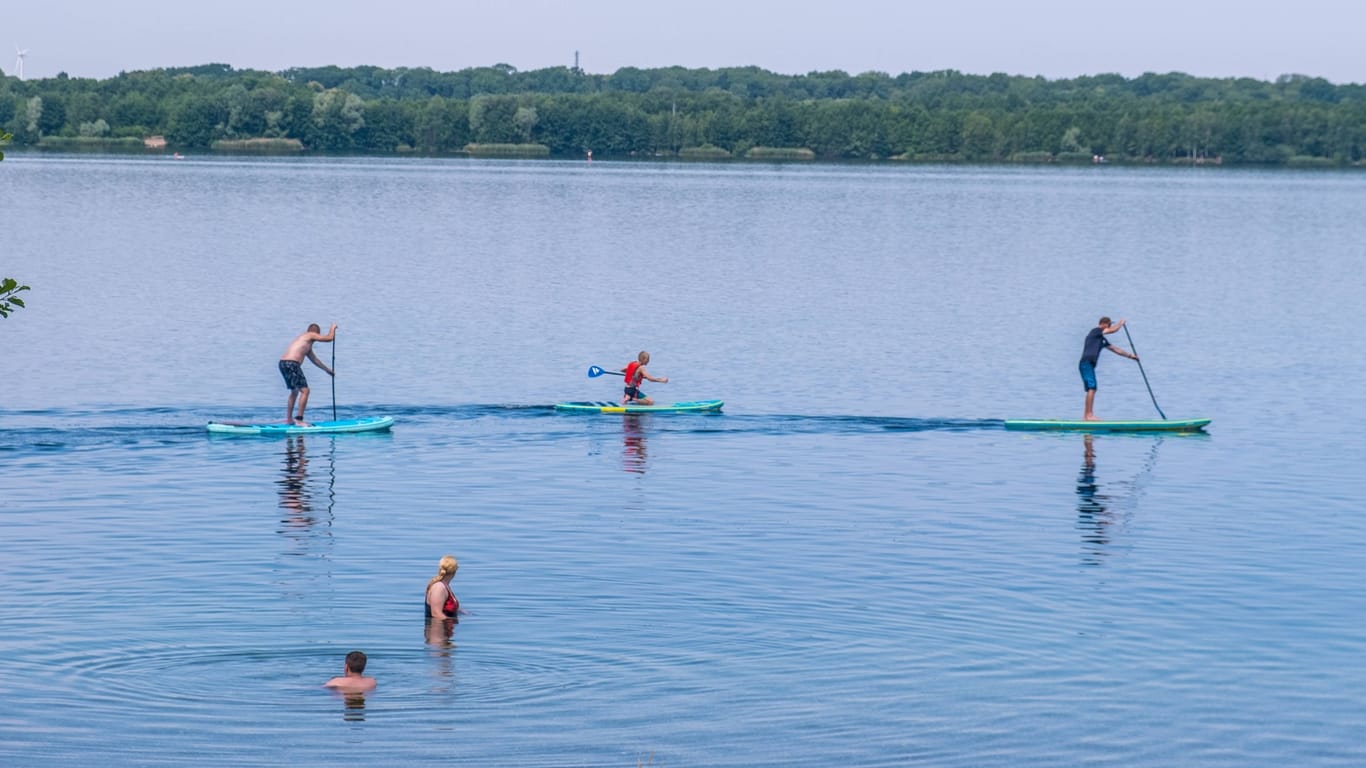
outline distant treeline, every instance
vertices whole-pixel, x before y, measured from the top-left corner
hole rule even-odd
[[[605,76],[562,67],[520,72],[506,64],[444,73],[422,68],[297,68],[274,73],[213,65],[125,73],[103,80],[66,77],[24,81],[0,75],[0,131],[11,132],[17,147],[131,149],[158,135],[170,149],[281,150],[382,153],[400,152],[580,156],[756,157],[770,159],[884,159],[1041,162],[1210,162],[1287,165],[1366,166],[1366,84],[1335,85],[1321,78],[1288,75],[1273,81],[1198,78],[1183,74],[1101,75],[1062,80],[995,74],[983,77],[951,71],[852,75],[839,71],[784,76],[753,67],[728,69],[624,68]]]

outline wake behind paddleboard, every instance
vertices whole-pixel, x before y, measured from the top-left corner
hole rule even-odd
[[[659,403],[652,405],[623,405],[619,403],[604,401],[561,402],[554,405],[555,409],[560,411],[586,413],[686,413],[719,412],[723,405],[723,400],[704,400],[667,403]]]
[[[1179,420],[1073,420],[1005,420],[1005,428],[1011,430],[1062,430],[1100,432],[1187,432],[1202,431],[1212,420],[1207,418]]]
[[[318,422],[303,426],[283,423],[265,424],[256,424],[212,421],[207,424],[208,431],[212,433],[247,435],[284,435],[307,434],[346,433],[381,431],[389,430],[393,423],[393,418],[388,416]]]

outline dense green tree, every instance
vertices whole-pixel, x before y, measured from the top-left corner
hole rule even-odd
[[[997,131],[990,116],[982,110],[974,110],[965,116],[962,127],[961,151],[965,158],[972,160],[988,160],[996,158],[997,146]]]
[[[280,137],[297,139],[313,150],[389,152],[408,147],[425,152],[456,152],[469,143],[538,142],[558,155],[674,154],[685,148],[712,144],[740,154],[750,147],[806,147],[827,158],[918,157],[942,160],[1079,159],[1103,153],[1112,161],[1161,162],[1216,158],[1231,163],[1284,163],[1293,158],[1340,165],[1361,164],[1366,143],[1366,84],[1335,85],[1321,78],[1290,74],[1271,82],[1150,73],[1134,78],[1103,74],[1059,80],[1001,74],[978,76],[951,70],[903,73],[825,71],[783,76],[755,67],[622,69],[598,76],[565,66],[522,72],[505,64],[442,73],[427,68],[335,67],[298,68],[275,73],[210,64],[126,73],[104,80],[61,77],[26,81],[0,75],[0,126],[22,146],[35,144],[45,135],[165,136],[175,146],[205,148],[218,138]]]
[[[113,126],[137,126],[148,132],[151,127],[161,125],[163,118],[163,112],[158,102],[145,93],[135,91],[117,96],[110,105],[109,118]]]
[[[311,122],[311,130],[308,135],[310,145],[323,150],[351,150],[357,148],[357,134],[365,126],[364,103],[358,96],[338,88],[330,88],[314,95]]]
[[[365,124],[356,136],[357,147],[369,151],[390,152],[401,146],[414,147],[415,141],[412,129],[414,125],[414,109],[403,102],[391,99],[383,99],[366,104],[365,116]]]
[[[518,141],[518,131],[516,119],[518,108],[518,99],[512,96],[479,95],[470,99],[468,121],[473,140],[480,143],[514,143]]]
[[[196,95],[184,95],[171,102],[165,133],[167,140],[175,145],[191,148],[207,148],[214,140],[225,137],[230,110],[216,96]]]
[[[521,106],[516,109],[513,119],[520,141],[529,144],[532,140],[532,133],[538,121],[537,110],[533,107]]]
[[[441,96],[432,96],[418,111],[414,130],[415,147],[421,151],[432,153],[450,152],[461,148],[471,141],[469,126],[469,105],[466,101],[450,100]]]
[[[52,135],[60,133],[66,124],[66,111],[63,99],[57,95],[53,95],[42,99],[36,123],[38,135]]]

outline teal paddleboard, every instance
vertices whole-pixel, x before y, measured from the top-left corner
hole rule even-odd
[[[598,401],[566,402],[558,403],[554,406],[556,410],[571,412],[588,413],[671,413],[719,412],[723,405],[723,400],[704,400],[667,403],[659,403],[652,405],[623,405],[616,402]]]
[[[1113,421],[1101,420],[1096,421],[1080,420],[1005,420],[1005,428],[1012,430],[1063,430],[1097,432],[1187,432],[1200,431],[1211,422],[1209,418],[1179,420],[1117,420]]]
[[[208,422],[207,430],[212,433],[248,435],[285,435],[308,434],[348,433],[389,430],[393,423],[393,418],[388,416],[318,422],[303,426],[283,423],[265,424],[256,424],[229,422]]]

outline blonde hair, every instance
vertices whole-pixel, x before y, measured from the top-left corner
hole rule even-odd
[[[638,355],[637,360],[642,364],[647,364],[650,359],[650,354],[646,351],[641,351]]]
[[[443,581],[449,576],[453,576],[457,571],[459,566],[456,558],[450,555],[445,555],[440,559],[437,574],[428,582],[428,588],[439,581]]]

